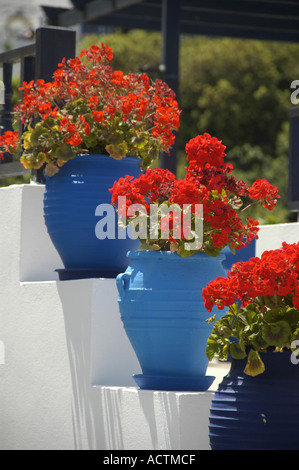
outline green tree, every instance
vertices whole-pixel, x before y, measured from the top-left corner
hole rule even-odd
[[[299,56],[299,46],[286,44],[275,44],[259,41],[249,41],[234,39],[211,39],[199,37],[191,37],[182,42],[180,62],[181,77],[180,98],[183,111],[181,133],[186,141],[196,133],[207,131],[221,139],[230,150],[235,146],[247,143],[260,146],[268,153],[274,153],[277,136],[288,117],[288,110],[291,106],[290,99],[290,82],[299,76],[299,62],[293,58]]]
[[[113,56],[112,65],[116,70],[119,69],[127,73],[131,72],[136,73],[145,72],[154,79],[159,76],[159,67],[161,59],[161,34],[154,32],[149,33],[142,30],[134,30],[127,33],[124,33],[119,30],[112,34],[94,35],[86,35],[78,45],[78,51],[84,48],[87,48],[94,44],[108,44],[113,50]]]

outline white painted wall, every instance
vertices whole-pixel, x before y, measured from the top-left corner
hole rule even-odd
[[[291,223],[287,224],[264,225],[260,227],[259,238],[256,242],[256,256],[260,256],[265,250],[271,250],[279,248],[282,244],[283,241],[290,243],[297,243],[299,240],[299,223]]]
[[[124,332],[119,316],[115,282],[111,279],[92,279],[72,281],[58,281],[54,270],[63,266],[49,238],[44,225],[42,212],[43,186],[23,185],[0,189],[0,402],[0,450],[77,449],[144,450],[196,450],[209,449],[208,436],[208,418],[210,402],[217,384],[228,368],[228,364],[211,363],[208,373],[218,377],[209,391],[198,393],[140,391],[134,385],[130,374],[140,372],[138,363]],[[293,243],[299,239],[299,223],[262,227],[257,252],[280,245],[281,238]]]

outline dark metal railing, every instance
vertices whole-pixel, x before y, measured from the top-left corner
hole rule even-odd
[[[289,134],[289,170],[288,193],[288,208],[290,211],[297,212],[297,219],[299,223],[299,186],[298,182],[299,168],[299,106],[290,109],[289,114],[290,129]]]
[[[5,89],[4,96],[4,103],[0,115],[1,128],[0,129],[0,136],[6,131],[13,129],[12,115],[13,107],[12,103],[13,91],[12,81],[14,71],[14,67],[17,63],[19,67],[20,84],[21,83],[41,78],[49,82],[52,78],[53,72],[57,69],[57,65],[61,61],[63,57],[68,58],[75,57],[76,51],[76,32],[70,29],[56,27],[47,26],[36,29],[35,43],[22,47],[0,53],[0,68],[2,68],[3,81]],[[13,161],[13,156],[7,153],[4,156],[4,161],[0,160],[0,178],[21,175],[27,172],[19,161]],[[43,177],[40,172],[36,172],[35,179],[39,180]]]

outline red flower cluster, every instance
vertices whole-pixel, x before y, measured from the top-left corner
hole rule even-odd
[[[275,205],[275,199],[277,196],[277,188],[271,186],[271,184],[265,179],[259,179],[253,183],[252,187],[249,189],[248,194],[251,199],[259,200],[260,204],[264,207],[268,209],[272,210]]]
[[[119,201],[119,197],[126,197],[126,208],[134,204],[143,204],[149,213],[150,204],[159,204],[170,198],[175,182],[175,175],[168,170],[158,168],[148,169],[136,179],[131,176],[126,175],[114,183],[113,187],[109,190],[112,194],[111,203],[116,206],[120,211],[121,207],[118,206]]]
[[[248,218],[245,225],[237,214],[243,203],[242,198],[249,197],[254,202],[258,202],[270,211],[275,206],[279,197],[277,188],[272,186],[265,180],[257,180],[251,188],[242,181],[237,181],[231,173],[233,166],[224,162],[225,148],[221,141],[206,133],[189,141],[186,146],[187,158],[189,162],[185,178],[177,180],[174,175],[167,170],[158,169],[148,170],[137,179],[127,176],[116,182],[110,190],[112,194],[112,202],[124,216],[125,208],[117,206],[119,196],[126,196],[126,208],[133,204],[143,204],[149,213],[149,205],[174,204],[181,206],[187,205],[191,208],[191,212],[195,215],[196,205],[202,205],[203,211],[203,251],[215,256],[227,245],[233,250],[242,248],[256,237],[258,232],[258,222]],[[177,249],[180,250],[180,243],[185,240],[184,235],[179,239],[173,236],[169,240],[177,242]],[[132,220],[132,216],[127,218],[127,225]],[[159,245],[159,241],[155,240],[155,246]]]
[[[225,149],[226,147],[216,137],[212,137],[207,133],[202,134],[204,135],[199,135],[189,141],[186,146],[187,160],[189,161],[191,169],[194,166],[203,169],[209,167],[210,165],[216,168],[222,167],[224,165]]]
[[[56,164],[56,169],[78,153],[108,153],[112,158],[121,159],[128,155],[141,158],[144,168],[148,167],[150,163],[158,157],[159,151],[169,152],[174,142],[174,132],[178,130],[180,113],[174,92],[162,81],[151,82],[146,74],[125,74],[121,71],[114,71],[110,65],[113,55],[112,48],[103,44],[82,51],[79,56],[68,61],[63,59],[54,73],[52,82],[38,80],[23,84],[21,88],[23,92],[22,100],[15,107],[15,118],[25,126],[25,131],[19,140],[19,146],[24,149],[21,161],[26,168],[32,168],[33,162],[35,167],[38,163],[37,154],[40,158],[40,166],[46,161],[53,168]],[[5,151],[13,147],[6,142],[10,135],[6,134],[0,141],[0,150]]]
[[[284,242],[280,249],[266,251],[259,257],[252,258],[248,261],[235,263],[232,267],[226,278],[219,277],[209,283],[203,290],[203,296],[207,310],[211,311],[214,305],[221,309],[230,305],[239,300],[244,307],[259,299],[263,298],[266,300],[261,305],[266,305],[270,298],[276,299],[277,304],[287,296],[291,295],[293,306],[299,310],[299,243],[289,244]]]
[[[6,131],[5,135],[0,136],[0,148],[4,147],[7,152],[12,153],[16,150],[18,142],[18,132],[14,131]],[[3,152],[0,152],[0,159],[4,159],[4,157]]]

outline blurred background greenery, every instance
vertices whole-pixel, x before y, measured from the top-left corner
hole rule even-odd
[[[207,132],[221,140],[227,148],[227,161],[233,163],[235,176],[251,184],[255,179],[264,177],[274,185],[278,186],[281,198],[276,208],[270,212],[256,206],[245,215],[257,218],[261,224],[296,221],[296,215],[287,210],[289,129],[290,87],[292,81],[299,78],[299,45],[293,44],[222,38],[218,39],[196,36],[181,36],[179,66],[180,70],[178,100],[182,110],[178,144],[179,151],[178,176],[183,176],[186,163],[185,146],[188,140],[199,134]],[[112,47],[114,54],[113,67],[128,72],[146,72],[154,79],[163,77],[159,71],[161,56],[161,35],[138,30],[125,33],[120,31],[113,34],[85,36],[78,44],[78,51],[93,44],[105,43]]]
[[[222,38],[218,39],[198,36],[181,36],[179,66],[180,70],[178,100],[182,110],[180,131],[178,138],[178,177],[184,176],[186,163],[185,146],[189,139],[206,132],[220,139],[227,148],[227,161],[233,163],[235,176],[249,184],[258,178],[265,178],[274,185],[278,186],[281,198],[276,208],[270,212],[257,207],[251,208],[246,216],[257,218],[261,224],[290,222],[296,220],[297,215],[288,211],[287,206],[289,131],[288,111],[292,105],[290,101],[290,85],[292,81],[299,78],[299,45],[293,44]],[[77,44],[78,51],[93,44],[105,43],[112,47],[114,55],[112,63],[113,67],[128,72],[145,72],[153,78],[163,78],[159,69],[161,62],[161,34],[135,30],[126,32],[118,30],[112,34],[86,35]],[[6,182],[0,179],[0,185]]]

